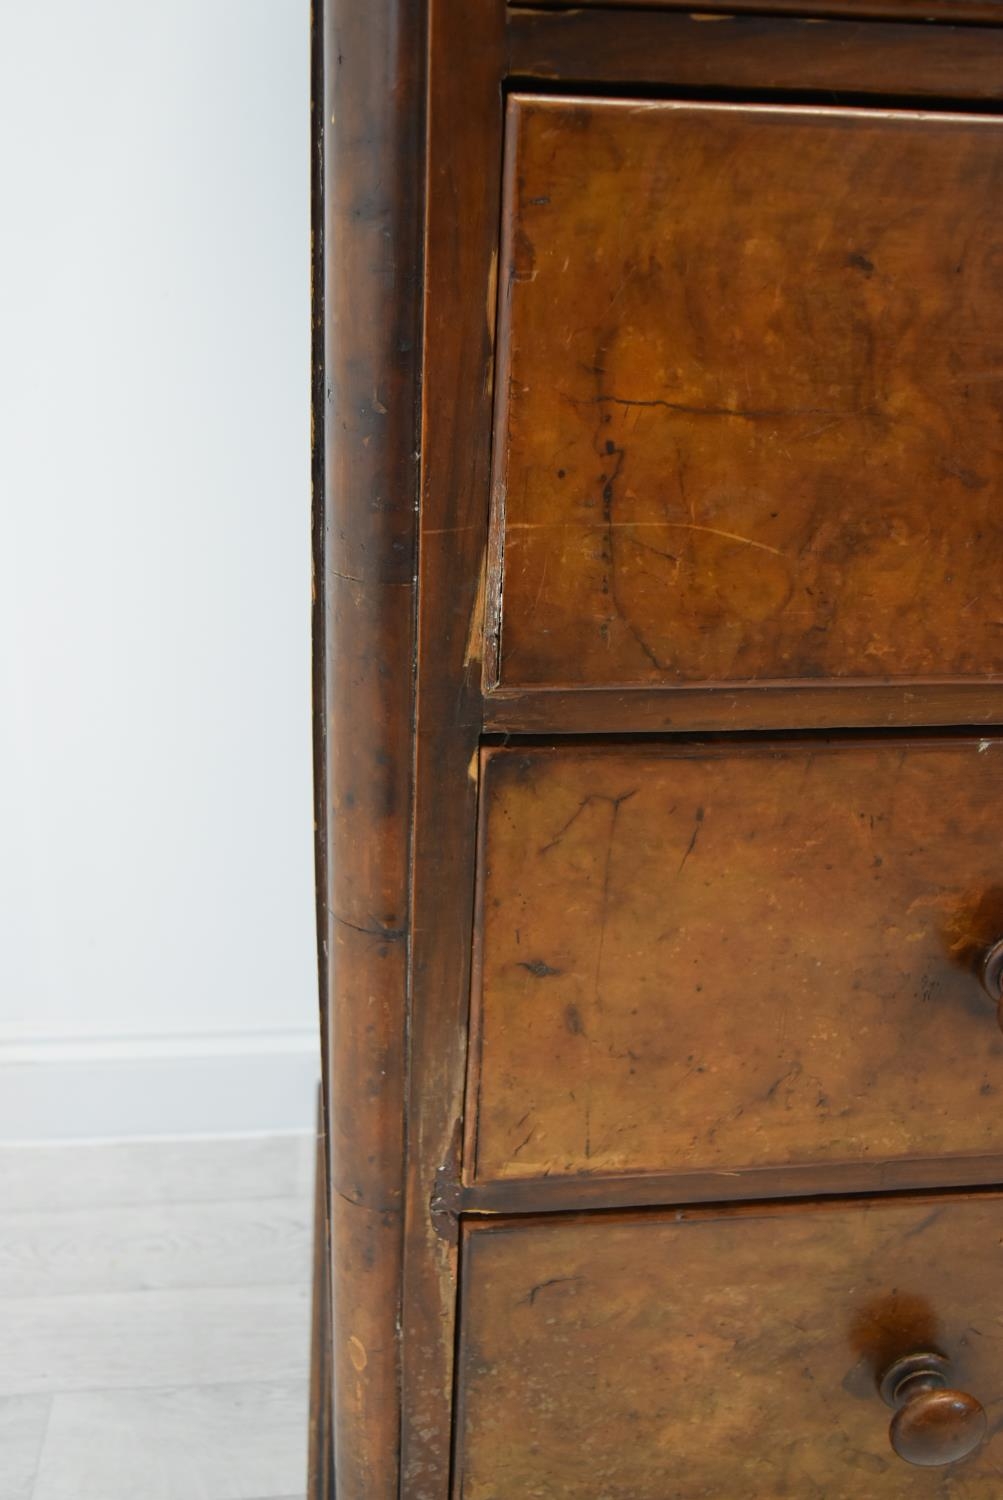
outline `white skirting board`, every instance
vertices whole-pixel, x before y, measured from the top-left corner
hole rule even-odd
[[[314,1129],[319,1069],[318,1033],[298,1031],[246,1036],[185,1037],[20,1043],[0,1047],[0,1144],[71,1140],[288,1132]]]

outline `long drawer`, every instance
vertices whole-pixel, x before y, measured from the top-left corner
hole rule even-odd
[[[996,812],[1003,798],[1003,740],[876,737],[869,739],[598,745],[485,750],[482,771],[480,861],[466,1160],[468,1182],[581,1179],[588,1174],[721,1171],[933,1158],[1002,1160],[1003,1045],[996,1005],[1003,924],[1003,849]]]
[[[455,1500],[739,1500],[915,1500],[918,1496],[984,1500],[1001,1492],[999,1414],[1003,1400],[1003,1200],[994,1196],[877,1200],[860,1202],[473,1224],[464,1233]]]

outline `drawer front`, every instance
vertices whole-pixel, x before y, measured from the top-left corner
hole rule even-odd
[[[1003,1152],[1003,1043],[995,1006],[972,970],[1003,936],[1003,849],[996,817],[1003,793],[1003,740],[891,740],[486,750],[482,771],[478,939],[475,969],[468,1153],[472,1181],[629,1172],[722,1170]]]
[[[1003,122],[996,118],[835,109],[578,100],[517,96],[510,105],[501,274],[497,424],[489,684],[515,691],[535,686],[980,682],[1003,672],[1003,222],[997,208],[1003,173]]]
[[[1000,1439],[993,1434],[1003,1399],[1003,1248],[1003,1204],[995,1195],[984,1199],[878,1200],[848,1205],[567,1220],[469,1228],[464,1236],[456,1500],[500,1500],[536,1496],[552,1500],[851,1500],[927,1496],[985,1500],[1000,1493]],[[988,1409],[990,1437],[971,1457],[945,1468],[915,1468],[892,1451],[888,1435],[890,1412],[877,1394],[877,1380],[892,1363],[929,1348],[947,1358],[946,1380]]]

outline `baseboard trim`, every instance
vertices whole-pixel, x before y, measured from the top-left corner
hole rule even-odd
[[[0,1047],[0,1144],[65,1140],[147,1138],[296,1132],[313,1129],[315,1092],[319,1074],[319,1040],[313,1032],[261,1036],[153,1038],[131,1040],[36,1042]]]

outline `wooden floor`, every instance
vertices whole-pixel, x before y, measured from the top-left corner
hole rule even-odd
[[[0,1150],[0,1498],[8,1500],[299,1500],[305,1495],[313,1139],[293,1136],[258,1139],[9,1148]]]

